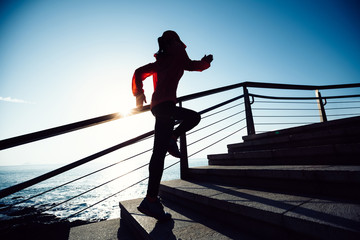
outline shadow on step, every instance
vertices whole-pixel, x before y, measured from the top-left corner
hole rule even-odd
[[[341,228],[360,229],[360,220],[358,214],[360,211],[360,207],[358,202],[352,202],[347,200],[335,199],[325,197],[319,198],[315,198],[308,196],[297,196],[278,193],[268,192],[253,191],[246,189],[226,187],[219,185],[211,184],[195,183],[204,188],[215,190],[213,195],[208,197],[219,199],[233,205],[240,205],[245,206],[249,204],[254,205],[261,205],[264,211],[273,211],[270,209],[275,209],[281,216],[285,222],[289,221],[290,224],[296,224],[296,222],[305,219],[310,222],[323,223],[332,225],[336,225]]]
[[[133,240],[134,238],[134,237],[131,232],[128,226],[126,226],[126,224],[123,219],[120,219],[120,225],[117,232],[117,239],[120,240]]]
[[[194,228],[189,228],[189,224],[195,223],[199,223],[212,230],[217,234],[211,237],[222,239],[235,239],[254,240],[254,237],[249,234],[245,232],[241,232],[227,225],[222,222],[218,222],[208,218],[207,216],[200,214],[196,211],[192,211],[191,206],[183,207],[187,205],[185,201],[183,205],[179,205],[168,199],[163,199],[162,202],[165,208],[171,209],[173,213],[173,221],[167,225],[162,225],[166,223],[157,223],[158,227],[156,226],[150,234],[154,239],[160,239],[155,237],[155,235],[158,236],[158,234],[163,235],[164,231],[168,231],[172,227],[174,227],[174,221],[177,227],[177,231],[181,232],[182,227],[187,233],[186,234],[180,233],[176,233],[183,236],[187,236],[190,239],[196,239],[200,236],[207,235],[201,233],[202,229],[195,226],[198,226],[194,224]],[[173,239],[177,239],[173,234],[174,238]]]

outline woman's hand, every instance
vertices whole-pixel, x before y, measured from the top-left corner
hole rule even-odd
[[[142,108],[145,101],[146,104],[147,103],[146,99],[146,95],[145,97],[144,93],[142,93],[136,96],[136,107],[138,108]]]
[[[203,60],[209,63],[211,63],[213,60],[213,55],[211,54],[209,55],[204,55],[204,57],[200,60]]]

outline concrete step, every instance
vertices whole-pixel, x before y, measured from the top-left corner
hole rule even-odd
[[[303,126],[296,127],[284,129],[268,132],[257,134],[245,136],[243,138],[244,141],[259,141],[260,139],[273,138],[277,138],[281,136],[300,134],[308,133],[312,133],[324,131],[326,132],[330,129],[345,129],[353,127],[360,126],[360,116],[355,117],[340,119],[330,121],[321,123],[316,123]]]
[[[360,235],[360,207],[359,202],[353,202],[336,199],[324,198],[302,195],[293,195],[275,192],[215,184],[200,182],[194,182],[179,180],[172,180],[174,181],[162,182],[160,189],[160,194],[162,198],[168,199],[202,214],[209,219],[216,219],[225,225],[233,226],[240,231],[244,229],[255,233],[262,239],[306,239],[359,239]]]
[[[356,126],[351,125],[346,127],[338,128],[333,128],[321,129],[321,131],[306,132],[302,132],[290,134],[275,134],[270,137],[254,138],[241,143],[231,144],[227,146],[229,153],[252,150],[277,149],[293,147],[314,146],[334,144],[341,144],[354,143],[359,142],[360,134],[360,128],[357,124]]]
[[[328,164],[360,164],[360,160],[358,156],[360,155],[360,142],[355,143],[322,145],[316,146],[294,147],[259,150],[250,151],[250,150],[239,152],[234,152],[226,154],[220,154],[208,155],[209,165],[296,165],[307,164],[311,165]]]
[[[137,207],[143,199],[135,199],[127,201],[120,202],[121,219],[125,222],[132,231],[135,239],[173,240],[179,239],[186,240],[190,239],[203,240],[215,239],[220,240],[237,239],[254,240],[257,239],[247,233],[244,233],[233,228],[210,219],[198,213],[166,199],[162,201],[165,211],[169,212],[172,216],[172,220],[165,222],[160,222],[153,218],[145,216],[137,210]]]
[[[273,166],[216,166],[212,165],[202,167],[190,168],[187,179],[196,181],[229,184],[246,187],[264,188],[295,193],[301,193],[322,194],[326,196],[338,196],[345,197],[349,199],[360,199],[360,166],[328,165],[295,165]]]

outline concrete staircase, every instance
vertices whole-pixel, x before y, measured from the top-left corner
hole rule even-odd
[[[133,200],[120,203],[122,219],[128,224],[139,239],[264,239],[272,239],[360,239],[360,116],[276,131],[244,137],[242,143],[228,145],[228,153],[224,154],[208,155],[209,166],[190,168],[187,179],[162,182],[160,193],[164,206],[173,216],[173,221],[161,223],[143,215],[136,210],[141,199]]]

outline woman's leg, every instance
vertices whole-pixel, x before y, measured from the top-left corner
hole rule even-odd
[[[174,103],[170,102],[165,102],[155,107],[152,111],[156,118],[155,128],[153,153],[150,161],[149,168],[149,178],[147,196],[152,197],[157,197],[160,183],[163,172],[164,165],[164,161],[166,154],[168,150],[169,143],[172,136],[176,138],[183,134],[194,127],[200,122],[201,118],[199,114],[195,111],[184,108],[176,107]],[[178,127],[173,131],[175,119],[182,121]]]
[[[172,112],[174,111],[175,103],[169,104],[165,103],[159,105],[152,109],[152,111],[156,118],[154,140],[153,154],[150,160],[149,169],[149,177],[147,195],[138,207],[138,210],[144,214],[155,218],[162,221],[171,219],[171,214],[165,212],[163,206],[160,201],[158,197],[158,193],[161,179],[163,172],[164,165],[164,161],[174,125],[174,120],[172,116]]]
[[[174,111],[175,104],[164,103],[157,106],[152,110],[156,118],[154,138],[154,143],[152,156],[150,160],[149,169],[149,176],[147,196],[155,199],[158,195],[159,188],[164,166],[164,161],[166,154],[168,150],[168,146],[172,133],[174,125],[174,118],[171,116]]]
[[[182,120],[182,121],[178,127],[173,131],[173,137],[177,138],[186,132],[193,128],[200,122],[201,118],[200,114],[192,110],[184,108],[176,107],[175,106],[174,117],[177,120]]]

